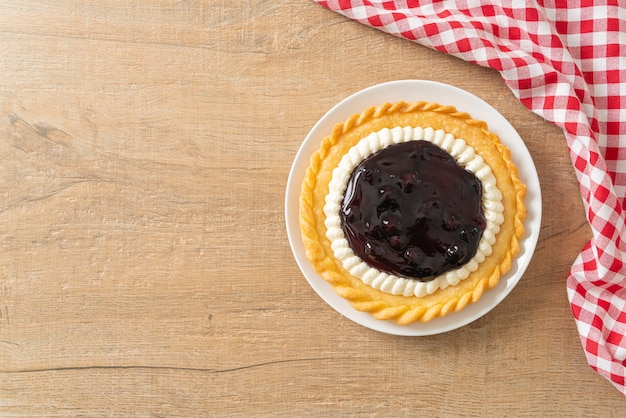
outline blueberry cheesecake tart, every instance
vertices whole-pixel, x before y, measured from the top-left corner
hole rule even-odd
[[[501,276],[511,269],[512,259],[519,253],[519,242],[524,232],[523,222],[526,216],[524,201],[526,190],[511,159],[510,152],[488,128],[485,122],[475,120],[452,107],[428,102],[397,102],[371,107],[335,126],[312,156],[302,185],[300,199],[300,225],[307,257],[321,277],[331,284],[337,294],[349,301],[355,309],[367,312],[379,320],[392,320],[401,325],[427,321],[460,310],[479,299],[484,292],[496,286]]]

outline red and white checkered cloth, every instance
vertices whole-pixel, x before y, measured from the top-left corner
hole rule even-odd
[[[586,356],[591,367],[607,378],[626,396],[626,230],[624,205],[626,194],[626,2],[622,0],[446,0],[327,0],[314,1],[359,22],[476,64],[498,70],[506,84],[524,106],[563,129],[577,176],[593,236],[574,262],[567,280],[567,292]]]

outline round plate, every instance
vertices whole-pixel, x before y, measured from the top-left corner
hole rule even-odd
[[[354,94],[337,104],[316,123],[304,140],[294,160],[287,184],[285,203],[285,214],[288,237],[295,258],[303,274],[313,288],[325,302],[347,318],[370,329],[394,335],[421,336],[444,333],[466,325],[488,313],[510,293],[521,278],[531,259],[539,236],[542,203],[539,179],[531,156],[519,134],[499,112],[479,98],[459,88],[436,82],[421,80],[399,80],[372,86]],[[322,138],[331,132],[334,125],[344,121],[353,114],[359,113],[370,106],[396,101],[426,101],[455,106],[457,110],[469,113],[475,119],[487,122],[489,129],[500,137],[501,142],[512,150],[512,158],[519,171],[519,177],[528,189],[525,201],[528,213],[525,223],[525,233],[520,242],[520,253],[515,259],[509,272],[502,276],[496,287],[484,293],[476,303],[469,305],[462,310],[424,323],[419,322],[401,326],[392,321],[375,319],[368,313],[355,310],[347,301],[336,294],[331,285],[318,275],[306,257],[299,224],[299,199],[301,184],[311,156],[319,148]]]

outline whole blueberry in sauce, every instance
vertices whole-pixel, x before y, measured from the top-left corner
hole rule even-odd
[[[486,224],[481,205],[482,186],[475,175],[461,167],[448,153],[430,142],[419,140],[392,145],[369,156],[355,167],[348,182],[340,212],[343,231],[353,252],[370,266],[391,274],[422,281],[428,281],[445,272],[456,268],[470,261],[475,254]]]

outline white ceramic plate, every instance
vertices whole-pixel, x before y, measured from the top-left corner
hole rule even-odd
[[[436,82],[420,80],[399,80],[372,86],[354,94],[337,104],[316,123],[304,140],[293,162],[287,185],[285,201],[285,213],[288,236],[294,256],[304,276],[320,297],[338,312],[355,322],[370,329],[394,335],[421,336],[444,333],[466,325],[488,313],[511,292],[522,276],[532,257],[539,235],[542,207],[540,185],[533,161],[523,141],[516,131],[500,113],[481,99],[459,88]],[[319,147],[322,138],[330,133],[334,125],[345,120],[353,114],[359,113],[371,105],[401,101],[427,101],[454,106],[460,111],[468,112],[475,119],[486,121],[490,130],[499,136],[502,142],[511,149],[513,161],[518,167],[520,179],[526,184],[528,191],[525,201],[528,213],[525,223],[526,232],[520,243],[521,250],[508,273],[502,277],[496,287],[484,293],[480,300],[458,312],[423,323],[418,323],[402,326],[391,321],[377,320],[368,313],[357,311],[344,299],[337,295],[331,286],[317,274],[306,257],[299,225],[299,199],[300,189],[310,157]]]

